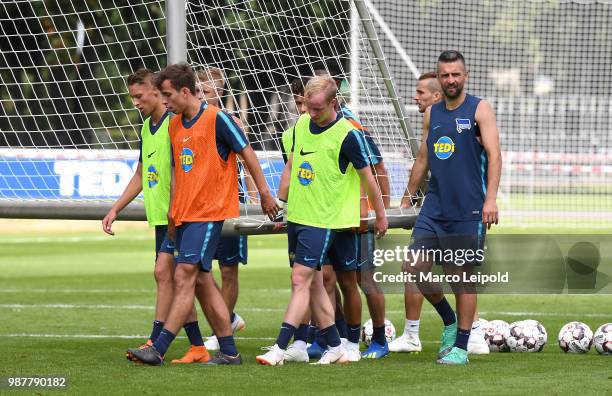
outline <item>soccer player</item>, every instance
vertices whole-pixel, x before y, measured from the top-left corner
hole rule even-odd
[[[361,221],[358,240],[358,265],[355,272],[351,273],[346,267],[334,267],[335,273],[331,271],[331,267],[324,267],[324,283],[332,300],[336,289],[335,284],[337,278],[344,295],[344,315],[337,314],[337,325],[347,337],[352,339],[360,332],[361,312],[361,299],[358,292],[357,283],[364,290],[368,307],[373,323],[373,341],[363,354],[364,358],[376,359],[384,357],[389,353],[387,341],[384,333],[385,323],[385,296],[370,277],[371,271],[360,272],[365,264],[366,268],[372,265],[372,258],[374,247],[374,234],[367,230],[367,221]],[[386,168],[381,153],[369,132],[362,125],[358,117],[352,112],[344,101],[338,101],[338,110],[356,129],[362,132],[367,143],[365,147],[377,182],[381,191],[385,208],[390,208],[390,185]],[[326,75],[332,77],[340,90],[342,82],[342,75],[339,63],[334,60],[328,60],[325,65],[315,70],[315,75]],[[362,188],[360,208],[361,218],[367,218],[370,206]],[[318,342],[314,342],[308,350],[311,355],[317,355]],[[336,304],[336,306],[342,308],[342,305]]]
[[[389,350],[392,352],[407,352],[412,353],[422,351],[422,346],[419,335],[420,318],[423,300],[423,296],[419,291],[416,285],[411,282],[407,282],[404,296],[405,302],[405,327],[402,335],[389,343]],[[415,93],[414,100],[420,113],[423,114],[429,106],[442,101],[443,93],[435,71],[431,71],[423,74],[419,77]],[[485,341],[481,322],[476,311],[468,343],[468,354],[489,354],[489,349]],[[401,203],[401,208],[407,208],[411,206],[410,198],[406,192]]]
[[[141,130],[140,159],[134,175],[119,198],[102,221],[103,230],[113,236],[112,224],[122,209],[126,206],[144,189],[145,210],[149,225],[155,228],[155,247],[156,257],[154,275],[157,285],[155,318],[150,336],[144,346],[151,346],[161,331],[167,318],[173,295],[174,257],[174,247],[162,243],[167,233],[167,215],[169,206],[171,170],[170,159],[170,141],[168,133],[168,127],[170,116],[162,100],[161,95],[154,82],[155,74],[147,69],[140,69],[130,76],[127,81],[129,94],[138,110],[146,117]],[[204,362],[209,360],[209,354],[204,346],[197,319],[185,323],[184,328],[192,345],[186,355],[190,362]]]
[[[324,350],[319,344],[327,345],[324,338],[320,336],[317,328],[312,321],[310,309],[308,309],[294,335],[294,342],[288,346],[284,354],[284,362],[308,362],[310,358],[320,358]],[[336,285],[336,278],[331,266],[327,266],[328,258],[323,262],[323,278],[325,287],[331,302],[335,309],[336,319],[336,323],[341,339],[343,339],[343,330],[346,334],[346,323],[342,324],[338,317],[343,315],[343,309],[340,303],[341,297]],[[295,79],[291,84],[291,90],[297,111],[301,114],[307,113],[304,98],[304,88],[307,83],[312,77],[307,76]],[[283,132],[281,142],[283,159],[286,165],[293,145],[294,125]],[[357,361],[361,358],[358,350],[358,344],[355,352],[355,348],[347,348],[348,361]],[[315,348],[306,348],[308,343],[314,344]],[[331,283],[332,291],[327,289]],[[348,341],[346,335],[344,335],[344,340]],[[315,349],[316,353],[311,351]],[[331,280],[326,277],[330,276]]]
[[[151,347],[127,350],[136,361],[151,365],[160,365],[180,326],[184,322],[193,306],[196,281],[203,291],[202,309],[218,339],[220,350],[207,364],[218,365],[234,365],[243,363],[233,338],[228,308],[215,284],[210,270],[213,257],[217,249],[224,220],[239,216],[239,210],[236,154],[240,154],[260,193],[263,212],[273,220],[279,210],[270,193],[257,158],[242,131],[231,118],[217,107],[201,103],[196,93],[196,77],[190,66],[185,64],[167,66],[157,75],[156,84],[168,109],[176,114],[170,121],[169,129],[174,167],[171,192],[168,235],[170,241],[174,240],[178,254],[174,280],[175,291],[170,311],[163,329]]]
[[[247,264],[248,241],[246,235],[236,235],[238,236],[221,237],[217,251],[214,257],[218,260],[221,274],[221,293],[230,313],[230,319],[234,333],[245,328],[246,324],[243,318],[234,312],[239,290],[238,277],[238,263]],[[223,95],[225,82],[222,70],[215,68],[207,68],[196,72],[197,81],[196,88],[199,99],[209,105],[219,107],[220,100]],[[249,187],[245,187],[240,176],[242,166],[239,162],[238,167],[239,199],[241,203],[246,202],[246,193],[255,191],[256,187],[249,176],[245,176],[245,181]],[[216,336],[212,334],[204,343],[208,350],[219,350],[219,344]],[[231,116],[235,124],[242,128],[242,124],[237,117]],[[201,288],[196,288],[196,293],[201,293]],[[190,316],[189,321],[196,319]],[[191,312],[195,314],[195,310]]]
[[[292,266],[292,289],[291,298],[276,343],[267,353],[256,358],[261,365],[280,365],[284,363],[284,353],[290,340],[304,316],[309,304],[313,318],[321,330],[321,335],[326,338],[329,347],[317,364],[343,363],[348,361],[347,354],[341,342],[334,320],[333,308],[324,287],[320,267],[326,256],[331,260],[351,265],[357,261],[357,240],[346,232],[337,231],[358,226],[360,220],[359,211],[360,181],[365,186],[376,211],[376,230],[379,237],[385,234],[388,225],[380,192],[369,167],[370,162],[365,151],[365,140],[362,133],[355,130],[351,123],[337,112],[337,88],[333,79],[326,77],[313,77],[305,87],[304,98],[308,112],[299,118],[294,129],[293,148],[283,173],[278,196],[287,203],[289,255]],[[344,249],[352,243],[353,249]]]
[[[428,192],[412,233],[412,249],[453,250],[482,249],[485,230],[498,222],[498,211],[496,199],[501,173],[501,157],[498,132],[493,110],[489,102],[465,93],[464,87],[468,74],[463,55],[457,51],[443,51],[437,60],[437,77],[443,92],[444,100],[427,108],[424,114],[422,142],[409,179],[407,195],[410,199],[418,189],[429,168],[431,175]],[[450,284],[456,297],[457,318],[440,288],[421,280],[417,285],[442,318],[444,326],[437,362],[441,364],[468,364],[467,346],[473,319],[476,311],[476,289],[468,282]],[[475,261],[459,266],[452,262],[442,263],[445,274],[472,273]],[[410,267],[418,273],[429,272],[433,263],[429,260],[419,260]]]
[[[346,347],[348,360],[352,362],[359,361],[362,356],[359,350],[359,338],[361,330],[361,298],[359,294],[357,272],[362,259],[358,258],[355,263],[347,266],[345,262],[335,265],[328,259],[324,260],[322,267],[324,286],[335,311],[335,323],[341,338]],[[327,347],[325,340],[316,330],[314,333],[309,310],[294,334],[294,343],[290,344],[284,354],[284,362],[308,362],[310,358],[320,358]],[[304,83],[308,81],[311,77],[306,77],[292,82],[291,87],[296,106],[303,114],[307,108],[303,105]],[[292,146],[293,130],[293,125],[282,134],[282,141],[285,161],[289,154]],[[360,237],[350,231],[342,233],[338,243],[343,240],[350,241],[347,249],[354,245],[354,241],[349,240]],[[342,297],[336,285],[336,280],[340,284],[345,300],[344,308],[342,304]],[[317,70],[318,75],[329,76],[328,74]],[[382,334],[382,345],[385,345],[384,330]],[[367,210],[361,213],[361,217],[365,217],[367,214]],[[349,120],[355,127],[355,120]],[[313,344],[307,348],[307,343]],[[344,248],[338,245],[339,250]],[[359,240],[357,244],[359,250]]]

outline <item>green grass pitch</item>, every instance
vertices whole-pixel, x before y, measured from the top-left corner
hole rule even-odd
[[[152,232],[141,226],[117,226],[117,237],[105,237],[94,225],[70,232],[67,227],[42,229],[33,233],[16,230],[14,221],[2,231],[0,268],[0,376],[68,375],[68,390],[36,390],[37,394],[330,394],[397,394],[414,393],[443,394],[474,393],[527,394],[604,394],[612,389],[612,356],[600,356],[593,350],[585,355],[565,355],[556,344],[557,333],[564,323],[574,320],[584,321],[594,330],[602,323],[612,321],[612,296],[480,296],[479,307],[483,318],[511,321],[530,318],[539,319],[547,329],[549,342],[540,354],[495,354],[471,357],[467,367],[440,367],[434,363],[441,323],[430,306],[425,303],[421,329],[424,351],[418,355],[393,354],[385,359],[340,366],[318,367],[300,364],[288,364],[282,367],[262,367],[254,361],[261,347],[273,344],[289,295],[289,270],[286,260],[286,242],[283,236],[251,237],[250,242],[249,265],[240,268],[240,294],[236,311],[246,319],[247,328],[237,335],[237,343],[245,361],[242,367],[173,366],[151,367],[134,365],[124,358],[124,349],[142,344],[148,334],[153,317],[154,285],[152,274]],[[403,301],[401,295],[388,295],[387,316],[401,333],[403,326]],[[182,332],[167,354],[170,360],[185,353],[187,342]],[[200,320],[203,335],[210,331],[205,321]],[[364,303],[364,321],[369,317]]]

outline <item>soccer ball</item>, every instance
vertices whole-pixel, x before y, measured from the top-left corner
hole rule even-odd
[[[483,328],[485,341],[486,341],[488,345],[491,352],[507,352],[508,348],[506,342],[510,334],[510,327],[506,321],[500,320],[493,320],[485,324]]]
[[[506,344],[510,352],[538,352],[542,350],[547,341],[547,334],[545,328],[540,322],[533,320],[525,320],[511,323],[510,326],[510,333],[506,341]]]
[[[564,325],[561,329],[558,336],[558,342],[560,347],[564,352],[573,353],[585,353],[590,350],[593,339],[593,333],[589,327],[589,326],[581,322],[571,322]]]
[[[600,326],[595,332],[593,339],[593,343],[595,348],[599,354],[606,355],[612,355],[612,323],[607,323]]]
[[[362,325],[361,339],[364,344],[370,346],[373,334],[373,324],[371,319],[369,319]],[[385,336],[388,342],[390,342],[396,338],[396,330],[393,324],[389,320],[385,318]]]

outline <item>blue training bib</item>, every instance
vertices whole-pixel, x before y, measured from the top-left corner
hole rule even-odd
[[[482,216],[482,209],[486,193],[487,171],[488,166],[486,152],[476,137],[480,135],[478,126],[475,121],[475,112],[481,99],[467,94],[465,100],[457,109],[447,110],[443,101],[431,106],[429,130],[427,141],[428,159],[431,176],[429,183],[429,187],[421,213],[431,218],[442,220],[479,220]]]

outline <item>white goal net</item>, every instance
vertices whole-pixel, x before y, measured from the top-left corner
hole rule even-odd
[[[136,165],[139,127],[142,121],[127,96],[126,77],[140,66],[158,70],[166,65],[166,18],[164,1],[151,1],[132,6],[127,2],[88,2],[78,5],[68,1],[44,1],[26,2],[17,0],[2,2],[0,18],[3,39],[0,72],[4,85],[0,90],[2,131],[0,139],[0,200],[62,200],[68,205],[72,202],[109,202],[121,192]],[[257,152],[272,190],[276,190],[283,167],[280,145],[280,135],[298,116],[289,85],[296,79],[312,75],[317,68],[327,70],[341,81],[341,98],[380,145],[389,173],[392,199],[398,203],[407,181],[412,155],[407,135],[393,106],[379,64],[362,29],[359,13],[350,1],[186,1],[187,49],[186,60],[197,70],[215,66],[225,73],[227,95],[223,99],[223,106],[241,119],[250,140]],[[351,65],[360,67],[351,73]]]
[[[382,152],[390,178],[392,203],[397,204],[405,187],[416,144],[402,124],[380,63],[387,65],[408,124],[419,138],[421,117],[411,100],[419,74],[434,69],[437,56],[445,48],[463,51],[470,73],[467,91],[492,101],[500,130],[504,164],[499,202],[503,224],[517,226],[608,228],[612,217],[612,114],[610,66],[612,62],[611,3],[599,1],[487,1],[409,2],[397,0],[363,0],[361,14],[350,0],[186,0],[187,60],[195,68],[216,67],[224,71],[226,82],[225,108],[241,119],[264,168],[269,184],[275,190],[282,167],[279,136],[298,117],[289,87],[294,79],[310,75],[322,65],[337,64],[342,99],[373,136]],[[8,0],[0,3],[0,202],[41,202],[88,203],[109,202],[116,198],[130,178],[138,157],[138,132],[142,121],[127,95],[126,77],[141,66],[157,71],[167,64],[165,1],[92,1]],[[382,46],[384,57],[372,50],[372,43]],[[366,33],[368,23],[375,29],[376,37]]]
[[[610,228],[612,221],[612,76],[610,69],[612,58],[612,2],[591,0],[577,1],[453,1],[435,2],[380,0],[369,0],[389,66],[415,132],[420,135],[421,116],[410,103],[416,84],[416,74],[434,70],[437,57],[444,49],[457,49],[465,55],[470,75],[466,90],[472,94],[488,99],[494,107],[500,132],[503,161],[503,171],[499,199],[502,224],[520,227],[546,227],[566,232],[570,229]]]

